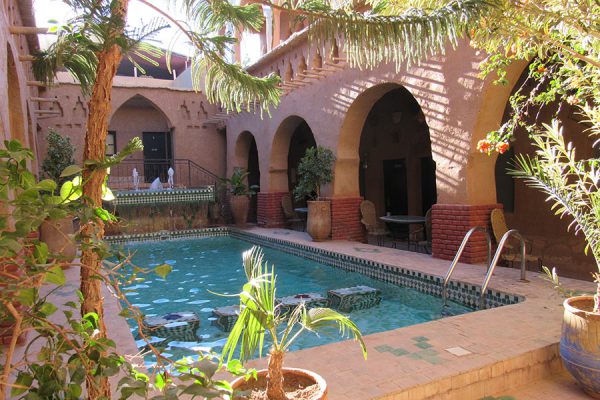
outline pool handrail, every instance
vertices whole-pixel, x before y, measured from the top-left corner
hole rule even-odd
[[[504,234],[501,239],[493,259],[491,263],[488,262],[489,267],[481,288],[480,301],[480,309],[484,309],[485,305],[485,294],[486,290],[496,266],[500,258],[501,254],[506,242],[510,236],[515,236],[520,241],[521,249],[521,272],[520,281],[525,282],[529,282],[526,278],[526,246],[525,241],[521,234],[515,229],[511,229]]]
[[[477,231],[483,232],[486,236],[487,244],[487,264],[489,267],[491,260],[491,247],[492,247],[490,234],[487,228],[479,226],[475,226],[470,229],[465,235],[461,244],[445,276],[442,289],[443,305],[447,307],[447,287],[450,280],[452,274],[460,258],[465,247],[472,234]]]

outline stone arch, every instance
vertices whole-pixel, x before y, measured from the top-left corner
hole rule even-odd
[[[167,181],[168,168],[174,165],[172,160],[176,158],[172,123],[162,110],[153,102],[144,96],[137,94],[130,97],[115,108],[111,117],[108,129],[107,144],[114,143],[113,148],[107,148],[118,153],[129,141],[135,137],[141,138],[144,145],[144,151],[135,153],[130,157],[131,165],[115,168],[111,175],[112,179],[120,175],[130,176],[132,167],[136,167],[143,182],[149,183],[158,177],[163,182]]]
[[[112,122],[112,120],[117,112],[123,108],[123,106],[134,105],[142,103],[147,107],[151,107],[155,109],[162,116],[166,122],[169,129],[173,128],[173,124],[165,111],[151,99],[146,96],[139,93],[137,93],[129,97],[125,98],[119,103],[113,104],[113,110],[110,121]]]
[[[21,95],[21,91],[19,75],[17,69],[17,64],[18,56],[7,42],[7,62],[6,66],[7,72],[7,93],[9,128],[10,130],[8,134],[9,138],[19,140],[22,144],[27,145],[26,131],[26,122]]]
[[[250,132],[246,130],[239,134],[235,143],[234,156],[234,168],[242,168],[248,171],[247,185],[252,186],[258,187],[257,193],[260,189],[260,170],[258,149],[254,135]],[[250,204],[248,218],[249,222],[257,222],[257,196],[253,195],[250,199]]]
[[[360,160],[359,149],[362,130],[368,115],[375,103],[387,93],[402,86],[393,82],[388,82],[371,87],[356,97],[356,98],[349,107],[341,126],[337,147],[336,161],[334,169],[333,194],[334,197],[357,197],[360,195],[359,190],[359,173],[358,175]]]
[[[467,196],[470,204],[496,204],[495,194],[496,190],[494,177],[497,154],[495,153],[489,156],[478,151],[477,146],[478,141],[484,139],[487,133],[498,129],[502,123],[505,107],[512,92],[528,63],[524,61],[512,63],[507,69],[506,78],[510,84],[502,85],[493,84],[491,79],[487,80],[480,96],[480,100],[476,123],[470,139],[469,161],[466,166]]]
[[[288,166],[288,162],[290,146],[294,134],[298,128],[305,124],[310,129],[305,119],[297,115],[292,115],[287,117],[281,122],[276,131],[272,142],[270,159],[268,185],[269,183],[269,191],[276,192],[286,192],[290,190],[289,183]]]

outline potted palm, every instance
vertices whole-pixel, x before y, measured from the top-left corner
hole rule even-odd
[[[543,132],[531,136],[537,150],[535,158],[524,155],[517,156],[516,161],[517,169],[511,172],[518,178],[524,179],[528,185],[543,191],[553,203],[553,209],[562,216],[571,216],[575,233],[582,233],[587,243],[586,251],[590,251],[594,256],[599,272],[594,274],[598,286],[595,295],[568,297],[564,302],[564,314],[560,347],[560,353],[565,366],[587,393],[596,398],[600,398],[600,214],[599,210],[600,180],[599,159],[579,160],[575,158],[575,150],[571,145],[566,143],[557,121],[550,126],[546,124]],[[543,267],[552,280],[559,287],[556,271]]]
[[[307,149],[298,166],[298,183],[294,190],[294,195],[297,200],[309,199],[307,202],[308,209],[307,222],[307,231],[314,241],[321,241],[325,240],[330,236],[331,230],[331,208],[330,201],[321,199],[321,186],[331,182],[333,178],[333,164],[335,161],[335,156],[331,150],[321,146]]]
[[[255,194],[256,186],[248,186],[246,182],[249,172],[242,168],[235,168],[230,178],[220,178],[229,191],[230,195],[230,204],[233,218],[235,225],[245,225],[247,220],[249,205],[249,196]]]
[[[329,308],[307,308],[302,302],[290,312],[280,314],[276,299],[276,278],[273,266],[269,268],[263,257],[261,250],[256,246],[243,253],[243,266],[248,281],[240,294],[240,313],[223,349],[223,357],[231,360],[238,348],[240,359],[243,362],[255,356],[257,352],[261,356],[265,336],[267,332],[273,341],[269,354],[268,369],[259,371],[256,378],[248,380],[241,378],[232,382],[233,390],[254,392],[248,397],[254,399],[287,400],[286,393],[300,389],[314,394],[306,400],[316,400],[325,399],[327,390],[325,381],[318,375],[310,371],[292,368],[283,368],[283,362],[285,353],[296,339],[306,331],[317,332],[326,328],[337,327],[342,335],[351,334],[358,342],[365,358],[367,354],[365,345],[358,327],[347,317]],[[296,388],[284,385],[285,380],[299,382]]]

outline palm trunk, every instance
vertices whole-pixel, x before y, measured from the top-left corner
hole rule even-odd
[[[88,105],[89,110],[83,160],[95,160],[102,159],[105,154],[105,144],[111,107],[112,82],[121,59],[121,50],[116,44],[98,53],[98,67],[96,73],[96,78]],[[99,336],[106,337],[106,328],[104,322],[103,300],[101,292],[101,280],[97,278],[101,272],[101,258],[90,245],[103,237],[104,231],[104,223],[99,219],[94,219],[86,223],[82,228],[81,287],[83,298],[81,309],[82,315],[89,313],[97,313],[99,323]],[[88,206],[94,208],[102,206],[102,186],[106,173],[104,169],[93,170],[85,168],[83,172],[83,198]],[[94,378],[89,376],[86,380],[88,399],[111,398],[110,386],[107,377]],[[113,9],[113,15],[125,19],[127,11],[128,0],[119,0],[118,7]],[[114,31],[115,36],[121,35],[123,30],[122,26]]]
[[[268,366],[267,387],[267,396],[269,400],[285,400],[286,398],[283,388],[283,362],[284,352],[282,351],[272,350],[270,354]]]

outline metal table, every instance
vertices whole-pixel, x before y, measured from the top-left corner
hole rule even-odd
[[[382,216],[379,218],[387,224],[410,225],[414,224],[423,225],[424,232],[426,237],[425,227],[426,218],[423,216],[397,215],[389,215],[387,216]],[[409,251],[410,249],[411,242],[410,237],[410,230],[407,235],[408,249]],[[395,234],[396,230],[389,228],[393,236],[397,236]]]

